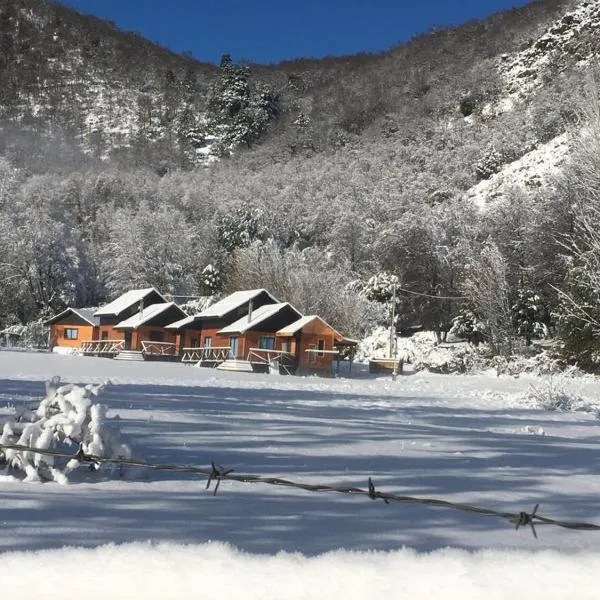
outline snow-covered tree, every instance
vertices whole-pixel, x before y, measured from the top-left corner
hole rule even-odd
[[[477,251],[472,254],[466,267],[464,277],[462,281],[462,290],[467,297],[469,303],[485,322],[488,334],[487,339],[492,350],[497,353],[509,354],[512,350],[513,331],[512,327],[506,264],[504,258],[496,245],[489,241]]]
[[[455,335],[466,340],[473,345],[477,346],[484,341],[486,333],[486,324],[470,308],[464,308],[459,313],[452,321],[452,326],[449,332]]]
[[[223,284],[223,280],[220,272],[216,267],[209,263],[202,271],[200,277],[200,283],[207,295],[213,295],[217,294],[221,291]]]
[[[278,96],[268,85],[252,86],[249,69],[244,66],[234,65],[230,55],[226,54],[222,57],[218,76],[209,90],[207,105],[207,131],[217,136],[218,142],[214,144],[211,151],[221,155],[227,155],[237,145],[242,143],[248,145],[258,138],[278,111]]]
[[[518,336],[524,338],[528,347],[534,338],[542,338],[548,336],[549,314],[546,306],[538,294],[530,290],[520,289],[517,293],[517,299],[511,308],[513,325]]]
[[[218,239],[221,245],[227,252],[231,252],[237,248],[243,248],[248,246],[254,241],[260,238],[263,233],[262,218],[262,214],[260,210],[254,207],[247,205],[242,205],[218,217],[216,225]]]
[[[46,386],[46,396],[37,407],[17,406],[14,415],[4,422],[0,431],[0,444],[18,445],[43,450],[56,450],[70,454],[78,446],[84,454],[104,458],[130,457],[130,449],[121,442],[118,428],[106,416],[106,407],[95,400],[104,385],[60,385],[60,377],[55,377]],[[41,454],[13,449],[0,448],[0,459],[10,468],[22,471],[27,480],[53,480],[60,483],[67,482],[69,473],[79,466],[80,462],[75,458],[68,460]]]
[[[384,271],[372,276],[365,284],[363,290],[365,297],[369,300],[387,304],[392,300],[394,293],[394,289],[399,286],[399,279],[397,276]]]
[[[163,207],[157,208],[144,202],[136,211],[125,209],[112,211],[107,216],[109,229],[107,242],[101,246],[101,274],[107,288],[112,295],[117,295],[136,287],[154,286],[163,293],[174,295],[190,293],[194,288],[197,259],[196,252],[197,245],[200,241],[195,235],[193,226],[185,226],[185,219],[178,210]]]

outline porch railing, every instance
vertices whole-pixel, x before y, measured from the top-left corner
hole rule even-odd
[[[251,364],[266,365],[270,367],[278,367],[288,374],[291,374],[291,370],[296,366],[296,361],[294,357],[291,353],[282,350],[255,348],[250,348],[248,351],[247,359]]]
[[[83,354],[103,355],[112,356],[117,354],[124,349],[124,340],[91,340],[80,343],[78,351]]]
[[[142,348],[142,352],[146,355],[153,356],[176,356],[177,352],[177,348],[175,343],[162,342],[148,341],[141,341]]]
[[[229,358],[231,349],[228,345],[227,347],[197,347],[183,348],[181,361],[185,363],[204,364],[210,364],[214,366],[223,362]]]

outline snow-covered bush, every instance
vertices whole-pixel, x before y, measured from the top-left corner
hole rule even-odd
[[[528,400],[532,401],[540,408],[551,411],[582,411],[589,412],[593,410],[593,407],[577,393],[568,389],[567,383],[560,378],[550,377],[543,385],[538,387],[531,385],[528,394]]]
[[[466,309],[462,309],[457,316],[452,319],[452,326],[449,332],[450,333],[471,343],[476,346],[483,342],[485,338],[486,325],[484,321],[479,318],[472,310]]]
[[[486,152],[475,164],[475,172],[478,179],[481,180],[490,178],[493,174],[498,173],[501,169],[506,160],[505,156],[495,148],[491,147]]]
[[[48,344],[48,327],[44,325],[43,321],[42,320],[32,321],[24,325],[18,324],[12,325],[3,330],[3,334],[7,337],[12,340],[12,345],[17,347],[28,348],[45,348]]]
[[[80,447],[83,454],[106,458],[123,457],[130,457],[130,449],[119,441],[119,431],[107,422],[105,406],[94,400],[105,385],[60,385],[60,377],[54,377],[46,386],[46,396],[37,407],[28,407],[24,406],[16,408],[15,415],[3,424],[0,435],[0,444],[13,444],[46,450],[51,449],[71,453],[67,446]],[[62,483],[67,482],[67,475],[79,466],[80,462],[74,458],[68,460],[46,455],[12,449],[4,449],[0,447],[0,459],[11,468],[23,471],[27,480],[52,480]]]

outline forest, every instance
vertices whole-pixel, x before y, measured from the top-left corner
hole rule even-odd
[[[450,329],[476,344],[485,341],[493,353],[509,354],[542,338],[555,340],[555,350],[568,361],[595,370],[600,362],[600,109],[596,63],[599,41],[593,33],[600,20],[600,2],[546,0],[459,27],[432,31],[380,54],[293,61],[272,65],[236,64],[225,54],[219,66],[200,64],[54,1],[18,0],[0,6],[0,327],[44,319],[67,306],[96,306],[130,288],[152,286],[178,300],[261,286],[305,312],[319,314],[347,335],[360,337],[387,319],[394,286],[398,330],[420,327],[435,331],[441,341]],[[564,135],[570,148],[562,167],[541,184],[532,173],[477,206],[467,193],[525,155]]]

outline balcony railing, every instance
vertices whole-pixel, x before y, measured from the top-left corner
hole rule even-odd
[[[223,362],[229,358],[231,348],[229,347],[203,347],[183,348],[182,358],[182,362],[186,363],[203,364],[214,366]]]
[[[250,348],[248,352],[247,359],[250,363],[260,365],[265,365],[271,368],[281,369],[288,374],[291,374],[293,369],[297,366],[296,360],[292,354],[285,351],[272,349]]]
[[[81,353],[85,355],[97,355],[114,356],[124,349],[124,340],[89,340],[81,343],[78,350]]]
[[[175,343],[162,342],[150,341],[141,341],[143,355],[150,356],[177,356],[177,348]]]

